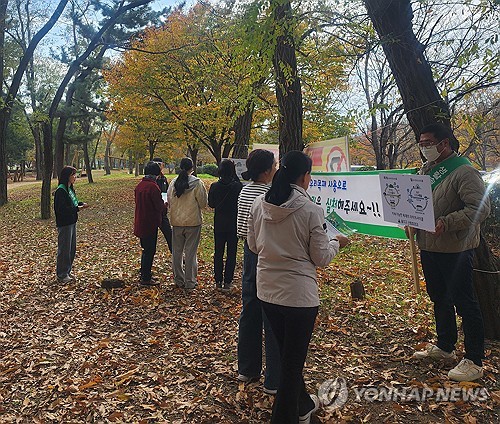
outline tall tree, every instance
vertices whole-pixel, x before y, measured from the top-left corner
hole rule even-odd
[[[302,138],[303,112],[301,84],[297,69],[295,34],[295,27],[297,20],[294,16],[290,0],[273,0],[271,6],[274,23],[274,36],[276,37],[273,61],[276,82],[276,95],[279,113],[279,143],[280,157],[290,150],[302,150],[304,146]]]
[[[7,201],[7,178],[6,155],[5,149],[6,141],[7,128],[10,118],[13,104],[17,96],[21,84],[22,78],[29,64],[35,50],[39,43],[48,33],[55,24],[61,15],[69,0],[60,0],[55,10],[52,15],[42,28],[34,35],[22,57],[10,84],[10,86],[3,100],[0,110],[0,206],[4,205]],[[5,29],[7,4],[8,0],[1,0],[0,7],[0,45],[1,57],[0,62],[3,66],[3,55],[5,40]],[[2,65],[2,78],[3,76],[3,67]]]
[[[102,44],[102,39],[111,28],[120,21],[124,14],[135,8],[143,6],[151,2],[153,0],[136,0],[128,2],[124,0],[114,0],[113,7],[109,8],[109,17],[103,21],[99,30],[95,32],[85,49],[78,57],[73,60],[59,86],[49,108],[46,119],[43,124],[43,137],[44,167],[41,197],[41,215],[42,219],[46,219],[50,218],[50,202],[51,182],[53,167],[53,159],[52,155],[53,145],[53,122],[60,102],[68,84],[77,72],[79,72],[81,66],[91,55],[98,48],[106,48]]]
[[[243,113],[248,101],[245,90],[240,87],[246,86],[249,74],[242,71],[242,63],[249,59],[237,54],[230,48],[237,42],[226,33],[218,15],[207,4],[198,4],[185,14],[179,10],[168,17],[161,29],[152,28],[147,30],[140,39],[134,43],[133,50],[125,54],[122,61],[116,64],[106,76],[109,83],[115,109],[136,108],[138,104],[143,108],[149,109],[152,119],[162,115],[166,125],[176,128],[180,143],[187,141],[182,134],[187,133],[190,139],[197,140],[196,145],[204,145],[218,163],[232,148],[233,125],[237,117]]]

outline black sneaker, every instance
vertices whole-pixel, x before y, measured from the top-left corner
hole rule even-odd
[[[225,292],[230,292],[232,285],[233,284],[228,283],[224,283],[224,285],[222,287],[222,291]]]
[[[216,289],[218,290],[222,290],[223,286],[223,283],[220,281],[216,281]]]
[[[146,280],[141,280],[140,283],[143,286],[158,286],[161,284],[157,281],[152,279],[150,280],[144,281]]]

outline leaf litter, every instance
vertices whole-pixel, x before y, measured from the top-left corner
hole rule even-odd
[[[241,251],[239,257],[233,292],[226,294],[215,291],[212,276],[212,213],[205,211],[199,257],[199,286],[190,296],[174,288],[170,260],[165,241],[160,233],[153,271],[162,284],[160,288],[141,288],[138,283],[141,247],[133,234],[133,189],[139,179],[124,175],[115,178],[98,177],[94,185],[77,182],[77,193],[92,206],[80,214],[75,272],[78,281],[67,286],[55,282],[56,233],[53,219],[44,221],[37,218],[39,193],[36,187],[25,186],[9,191],[10,202],[0,210],[0,422],[73,423],[89,422],[242,423],[269,422],[273,398],[262,392],[262,381],[245,385],[237,381],[237,331],[241,300]],[[432,340],[433,328],[432,306],[425,294],[414,295],[407,244],[402,241],[355,236],[350,247],[327,268],[319,271],[322,301],[305,369],[306,386],[314,394],[324,381],[340,377],[346,380],[349,391],[347,402],[339,409],[321,409],[312,422],[330,423],[345,422],[457,422],[475,423],[499,421],[500,388],[498,366],[500,355],[499,344],[488,340],[484,379],[468,384],[450,382],[445,374],[454,365],[413,361],[410,354]],[[489,399],[482,401],[441,402],[432,397],[422,402],[401,399],[381,401],[355,397],[354,388],[486,388]],[[363,281],[367,300],[350,300],[349,285],[354,279]],[[462,336],[457,349],[464,351]]]

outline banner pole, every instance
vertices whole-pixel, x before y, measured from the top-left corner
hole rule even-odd
[[[419,275],[416,251],[416,249],[414,228],[409,226],[408,230],[410,245],[410,249],[412,264],[412,271],[414,283],[414,289],[416,294],[420,293]]]

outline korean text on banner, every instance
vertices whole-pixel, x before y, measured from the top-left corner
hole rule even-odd
[[[333,211],[344,220],[347,226],[363,234],[402,239],[406,238],[404,231],[395,224],[384,221],[382,206],[382,196],[380,188],[379,174],[383,173],[392,174],[416,174],[416,169],[406,169],[402,170],[333,173],[312,173],[312,178],[308,191],[314,202],[323,208],[326,217]]]

